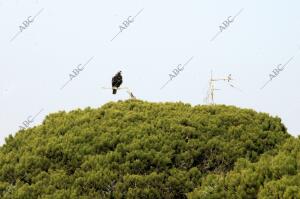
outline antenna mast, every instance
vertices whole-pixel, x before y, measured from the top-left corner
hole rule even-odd
[[[213,78],[213,73],[211,70],[211,76],[209,81],[209,85],[208,89],[207,94],[204,100],[204,103],[209,104],[215,105],[213,104],[215,104],[214,99],[215,94],[213,93],[217,90],[221,90],[220,89],[216,89],[215,87],[215,83],[218,81],[223,81],[227,82],[231,87],[236,88],[231,84],[229,82],[233,80],[231,76],[231,74],[230,74],[225,78]]]

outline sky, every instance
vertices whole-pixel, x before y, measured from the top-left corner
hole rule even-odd
[[[300,54],[300,1],[294,0],[246,0],[228,0],[224,1],[210,0],[154,0],[150,1],[140,0],[112,0],[108,1],[94,0],[0,0],[0,146],[9,134],[13,135],[22,128],[29,128],[41,124],[46,115],[63,110],[68,111],[88,107],[97,108],[110,101],[127,100],[129,96],[126,90],[119,90],[115,96],[110,89],[102,89],[111,87],[111,78],[121,69],[123,76],[123,87],[128,87],[135,96],[139,99],[151,102],[182,102],[194,105],[204,104],[211,72],[213,72],[213,78],[226,78],[230,73],[233,80],[229,82],[234,88],[224,81],[217,81],[214,102],[218,104],[232,105],[243,108],[248,108],[280,117],[290,133],[295,136],[300,134],[299,112],[300,108],[299,76]]]

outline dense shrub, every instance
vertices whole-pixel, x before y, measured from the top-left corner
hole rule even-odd
[[[280,119],[261,113],[246,109],[241,109],[231,106],[193,106],[182,103],[150,103],[137,100],[129,100],[123,102],[109,103],[97,109],[87,108],[83,110],[75,110],[68,113],[63,111],[47,116],[42,125],[18,132],[15,136],[9,136],[6,140],[6,144],[0,148],[0,198],[8,199],[29,198],[57,199],[76,198],[88,199],[93,198],[179,198],[207,196],[211,194],[234,196],[240,190],[244,196],[268,195],[274,187],[294,185],[284,190],[284,194],[298,194],[295,183],[300,181],[296,176],[298,163],[294,156],[285,156],[287,152],[278,153],[278,158],[273,159],[277,166],[265,168],[271,164],[259,168],[263,176],[254,169],[264,161],[268,162],[269,156],[259,157],[266,152],[275,152],[276,147],[290,137]],[[234,163],[240,158],[244,158],[237,165],[233,172]],[[266,186],[260,190],[260,185],[267,181]],[[280,164],[283,158],[288,165]],[[290,175],[294,178],[282,178]],[[280,187],[277,194],[282,194]],[[223,184],[227,186],[225,191]]]
[[[187,195],[191,198],[248,198],[250,199],[255,198],[272,199],[277,198],[296,199],[300,198],[300,140],[295,138],[290,138],[277,150],[275,150],[271,153],[267,153],[261,156],[260,160],[258,162],[252,163],[248,160],[243,159],[239,159],[236,164],[234,170],[230,171],[230,172],[217,175],[211,174],[203,178],[201,185],[192,192]]]

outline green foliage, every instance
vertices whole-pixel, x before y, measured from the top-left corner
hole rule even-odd
[[[273,118],[266,114],[246,109],[241,109],[231,106],[192,106],[188,104],[178,103],[150,103],[137,100],[130,100],[122,102],[109,103],[97,109],[74,110],[68,113],[60,112],[47,116],[42,125],[18,132],[15,136],[9,136],[6,140],[6,144],[0,148],[0,198],[7,199],[23,199],[27,198],[58,199],[78,198],[82,199],[99,198],[185,198],[222,198],[234,198],[240,191],[244,199],[259,194],[263,198],[271,193],[290,196],[299,194],[296,183],[300,180],[296,177],[298,160],[286,150],[296,150],[289,145],[273,159],[275,166],[270,167],[269,162],[271,155],[265,155],[260,159],[262,153],[275,153],[276,147],[290,137],[287,133],[279,118]],[[278,187],[277,192],[273,192],[274,187]],[[234,163],[239,160],[233,171]],[[293,176],[293,178],[283,178],[286,176]],[[266,185],[261,189],[262,182]],[[258,170],[256,165],[261,165]]]
[[[242,158],[238,160],[233,170],[227,173],[216,175],[210,174],[203,179],[201,185],[192,192],[188,194],[189,198],[250,198],[260,198],[267,199],[280,198],[293,199],[300,198],[300,139],[290,138],[281,146],[276,150],[271,153],[267,153],[261,156],[260,160],[258,162],[252,163],[248,160]],[[214,184],[214,188],[210,193],[206,192],[206,188],[209,183]],[[205,191],[206,197],[201,197]]]

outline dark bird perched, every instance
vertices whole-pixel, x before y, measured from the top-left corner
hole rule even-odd
[[[123,71],[119,71],[112,79],[112,82],[113,94],[116,94],[117,92],[118,87],[122,84],[122,77],[121,72]]]

